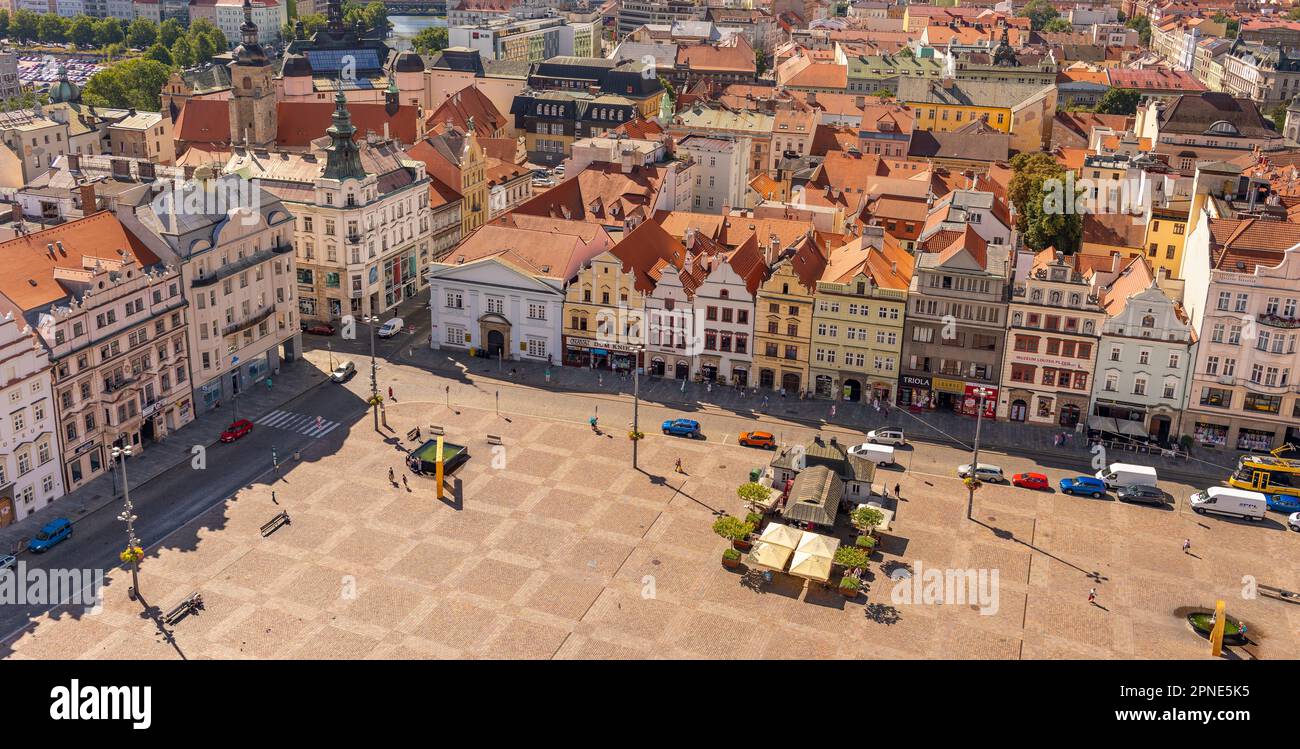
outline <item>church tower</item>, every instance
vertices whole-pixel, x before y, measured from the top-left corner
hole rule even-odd
[[[232,53],[233,60],[229,65],[232,89],[229,109],[231,144],[255,147],[266,147],[274,144],[277,133],[276,108],[276,91],[273,79],[271,62],[258,42],[258,30],[252,19],[252,8],[250,0],[243,0],[244,21],[241,26],[242,42]]]

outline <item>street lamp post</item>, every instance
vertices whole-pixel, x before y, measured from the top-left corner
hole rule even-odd
[[[239,359],[236,355],[231,357],[232,382],[233,396],[232,395],[233,415],[233,421],[239,421],[238,413],[239,375]]]
[[[968,519],[973,519],[973,499],[977,478],[979,460],[979,443],[985,399],[991,395],[991,391],[986,388],[976,388],[973,392],[976,399],[976,407],[977,421],[973,445],[973,451],[971,469],[968,475]]]
[[[634,371],[634,403],[632,431],[634,436],[639,434],[639,374],[641,366],[641,357],[644,347],[638,347],[634,353],[633,369]],[[638,469],[638,447],[640,439],[637,437],[632,440],[632,465],[634,469]]]
[[[134,521],[139,518],[134,512],[133,505],[130,499],[125,462],[132,452],[130,445],[126,445],[121,447],[115,446],[111,448],[111,456],[116,461],[121,460],[122,483],[124,498],[123,511],[118,515],[118,519],[126,523],[127,527],[128,542],[127,549],[132,562],[132,570],[133,584],[128,594],[131,600],[136,600],[139,595],[138,571],[139,567],[139,555],[136,551],[140,546],[140,542],[134,531]]]
[[[372,391],[371,402],[375,431],[379,432],[378,394],[376,361],[375,354],[375,341],[374,337],[375,327],[379,320],[377,316],[370,315],[362,318],[363,322],[367,323],[370,333],[370,367],[371,371],[370,382]]]

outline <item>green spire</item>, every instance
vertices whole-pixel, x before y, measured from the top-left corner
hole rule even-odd
[[[328,179],[341,180],[351,178],[360,179],[365,177],[365,171],[362,166],[357,145],[353,140],[356,130],[350,119],[350,114],[346,107],[346,97],[340,85],[336,95],[336,109],[332,117],[332,126],[326,130],[333,143],[327,148],[327,159],[323,176]]]

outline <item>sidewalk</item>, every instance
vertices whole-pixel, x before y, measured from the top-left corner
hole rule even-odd
[[[639,394],[643,401],[680,409],[687,415],[694,410],[715,409],[762,420],[778,419],[816,425],[864,430],[887,426],[903,427],[910,440],[950,444],[969,449],[974,442],[976,419],[940,411],[915,412],[890,406],[888,414],[865,403],[837,402],[781,397],[776,393],[700,384],[642,375]],[[469,357],[466,353],[449,349],[435,350],[416,344],[413,358],[408,347],[401,350],[398,360],[456,379],[515,382],[556,391],[631,397],[633,378],[610,371],[520,361],[499,363],[495,360]],[[1079,464],[1089,465],[1093,458],[1085,435],[1061,428],[986,419],[980,425],[980,449],[1032,456],[1047,464],[1078,470]],[[1154,466],[1160,472],[1202,479],[1222,480],[1236,462],[1236,454],[1196,452],[1189,461],[1127,450],[1106,457],[1106,463],[1123,462]],[[1069,434],[1063,447],[1053,442],[1063,431]]]
[[[127,459],[127,471],[132,489],[143,484],[177,465],[191,460],[193,445],[209,447],[217,442],[221,433],[233,420],[233,408],[224,407],[200,416],[184,427],[169,434],[163,441],[146,444],[143,454]],[[110,470],[18,522],[0,530],[0,549],[13,554],[47,522],[58,517],[67,517],[74,522],[101,509],[107,504],[120,502],[121,489],[116,470]],[[239,395],[238,408],[240,418],[254,419],[285,404],[326,380],[327,374],[305,360],[281,364],[280,373],[272,378],[272,387],[268,388],[263,380]]]

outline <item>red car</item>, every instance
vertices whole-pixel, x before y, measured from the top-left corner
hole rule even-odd
[[[1040,490],[1049,488],[1049,482],[1047,477],[1040,473],[1020,473],[1013,475],[1011,483],[1015,486]]]
[[[335,327],[331,324],[323,323],[306,328],[306,332],[313,335],[332,336],[336,331]]]
[[[245,419],[241,419],[234,422],[224,431],[220,434],[220,441],[224,443],[229,443],[241,438],[253,430],[253,423]]]

